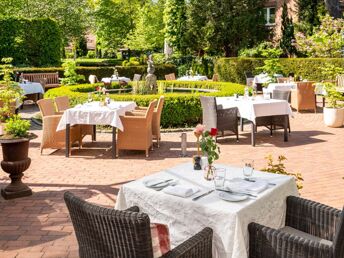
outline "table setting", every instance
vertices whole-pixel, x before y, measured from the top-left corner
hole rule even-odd
[[[187,75],[183,76],[177,79],[177,81],[206,81],[208,80],[207,76],[197,75]]]
[[[248,257],[248,238],[247,225],[251,222],[257,222],[276,228],[284,226],[285,206],[285,198],[290,195],[298,195],[296,184],[293,177],[262,172],[254,170],[254,160],[243,160],[243,167],[238,167],[220,164],[216,163],[213,180],[205,180],[204,170],[194,170],[194,164],[190,162],[179,165],[129,183],[122,186],[119,192],[115,208],[122,210],[134,206],[139,206],[141,211],[148,214],[152,222],[166,224],[169,228],[173,247],[177,245],[187,237],[195,233],[202,228],[208,226],[214,230],[213,257],[234,257],[243,258]]]

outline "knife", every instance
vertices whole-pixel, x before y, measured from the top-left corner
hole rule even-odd
[[[228,193],[240,195],[246,195],[251,197],[258,198],[258,196],[256,195],[245,192],[236,192],[231,190],[217,189],[215,190],[219,191],[226,192]]]
[[[193,198],[192,201],[195,201],[207,195],[208,195],[214,191],[216,190],[211,190],[207,192],[205,192],[205,193]]]

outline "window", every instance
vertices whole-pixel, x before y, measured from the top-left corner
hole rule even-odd
[[[266,25],[274,25],[275,23],[275,7],[267,7],[269,8],[264,8],[264,12],[266,23]]]

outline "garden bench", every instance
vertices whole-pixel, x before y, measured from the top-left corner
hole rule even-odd
[[[44,88],[45,92],[46,91],[49,89],[59,87],[60,85],[58,72],[54,73],[32,73],[22,74],[23,79],[25,79],[31,82],[37,82],[41,83]]]

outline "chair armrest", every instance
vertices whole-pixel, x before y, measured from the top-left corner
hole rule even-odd
[[[333,241],[335,233],[336,225],[339,221],[341,211],[337,209],[316,202],[293,196],[289,196],[287,200],[286,225],[302,231],[330,241]]]
[[[47,122],[47,123],[51,122],[49,123],[53,122],[53,121],[58,123],[60,120],[62,116],[63,115],[53,115],[49,116],[45,116],[42,118],[43,122],[43,125],[46,120]]]
[[[145,116],[146,112],[134,111],[127,111],[125,114],[125,116]]]
[[[135,110],[140,111],[145,111],[149,108],[147,107],[142,107],[138,106],[140,107],[135,107]]]
[[[285,232],[260,225],[256,223],[250,223],[248,227],[249,233],[249,246],[250,258],[259,258],[266,257],[264,258],[283,257],[287,258],[298,257],[304,257],[321,258],[325,257],[329,258],[333,258],[333,250],[332,246],[309,240],[296,236],[290,234]]]
[[[194,258],[207,258],[212,257],[212,246],[213,230],[210,228],[206,227],[201,231],[184,242],[169,252],[162,256],[164,258],[173,258]]]
[[[139,212],[139,207],[137,206],[133,206],[129,208],[124,211],[135,212]]]

